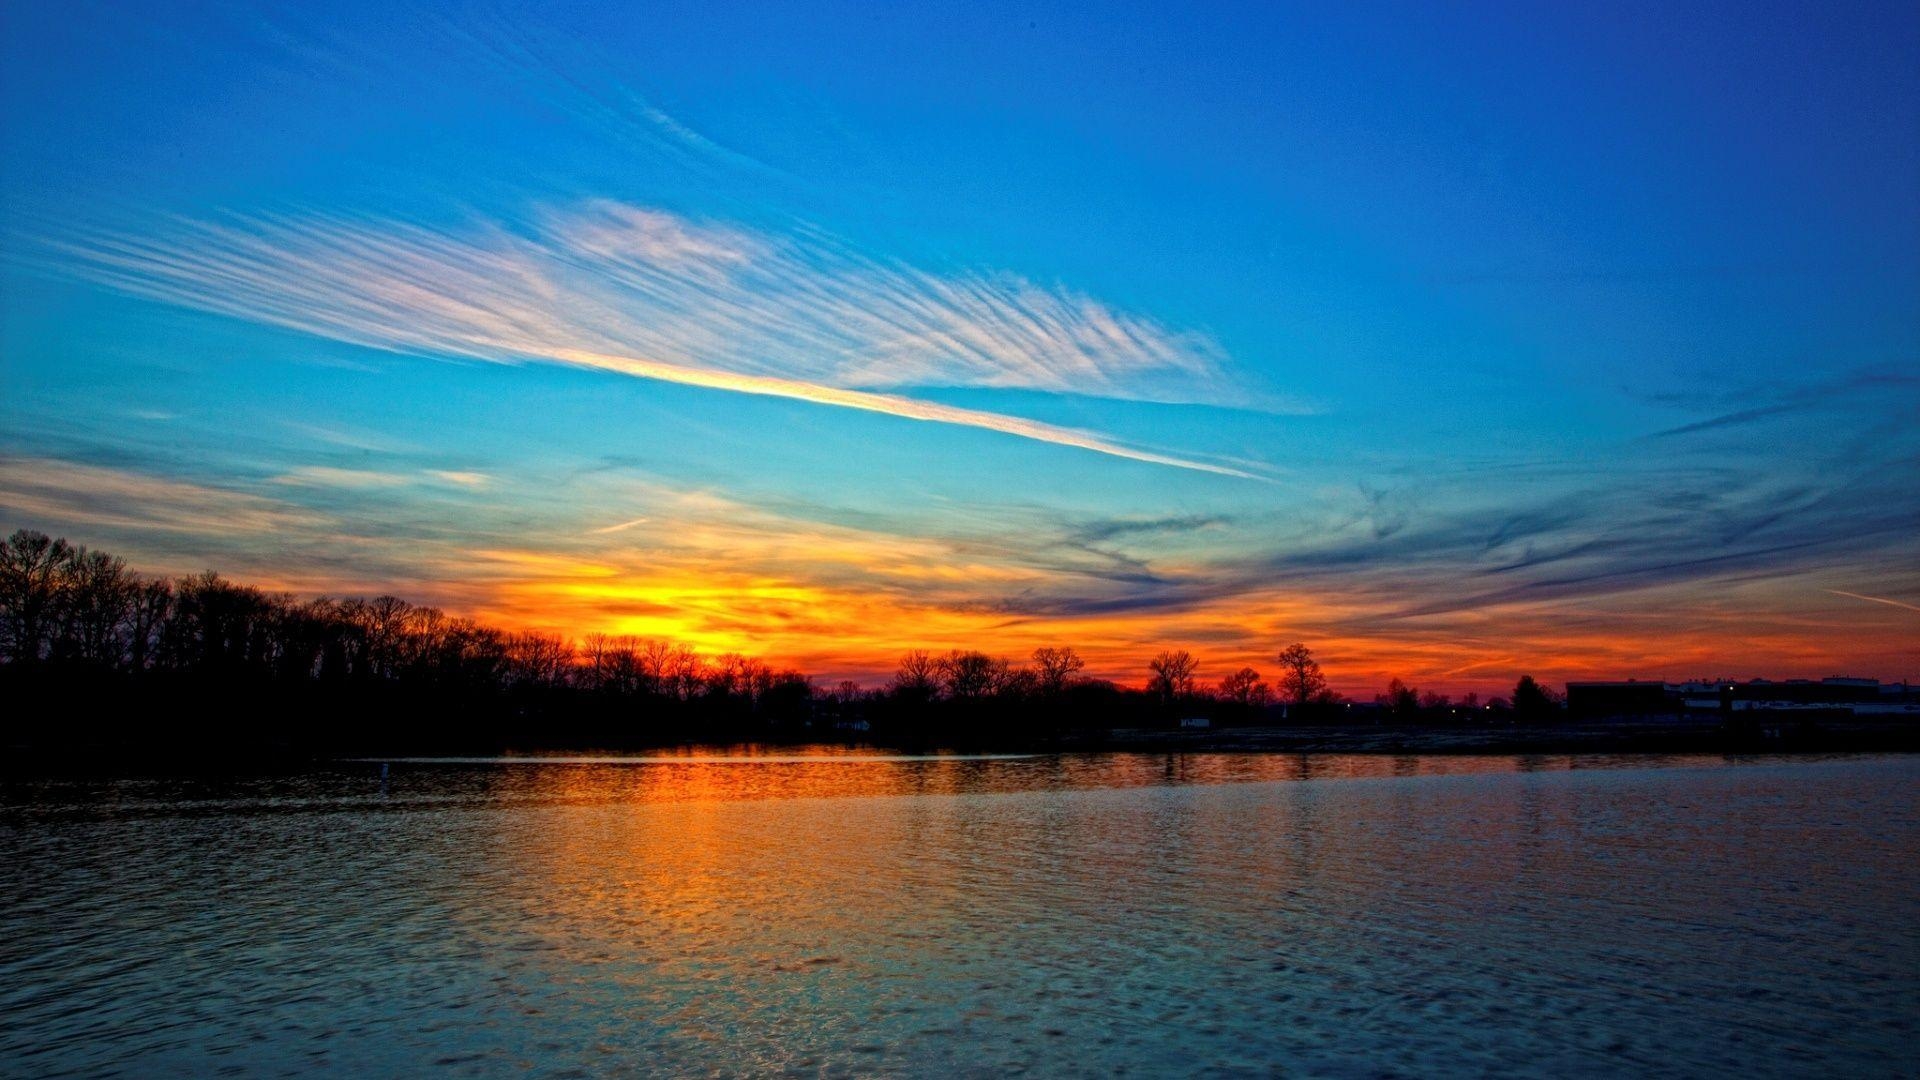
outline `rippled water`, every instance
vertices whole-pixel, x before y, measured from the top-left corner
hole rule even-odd
[[[1920,759],[1773,761],[1097,755],[993,759],[831,758],[773,756],[443,764],[349,763],[296,776],[226,781],[10,781],[0,784],[0,1074],[404,1073],[590,1075],[718,1073],[1105,1074],[1454,1072],[1913,1075],[1920,1028]]]

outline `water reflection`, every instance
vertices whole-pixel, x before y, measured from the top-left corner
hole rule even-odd
[[[904,755],[843,747],[765,748],[748,746],[633,755],[349,759],[300,772],[245,777],[0,777],[0,818],[38,815],[112,817],[247,813],[436,810],[466,804],[488,807],[1009,793],[1021,791],[1444,776],[1607,768],[1692,767],[1736,763],[1743,759],[1701,755],[1414,756],[1306,754],[1088,754]]]
[[[1167,1072],[1699,1071],[1899,1073],[1920,1001],[1920,899],[1910,854],[1920,839],[1919,766],[1905,758],[1751,763],[1616,760],[1115,755],[795,761],[680,760],[635,763],[392,764],[384,800],[372,762],[287,778],[12,783],[0,814],[0,1074],[422,1071],[629,1074]]]

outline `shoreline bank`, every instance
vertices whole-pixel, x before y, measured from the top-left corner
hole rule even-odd
[[[1634,722],[1569,723],[1544,726],[1435,727],[1382,725],[1271,726],[1190,730],[1116,729],[1103,738],[1090,739],[1076,748],[1138,752],[1404,754],[1755,753],[1920,752],[1920,727],[1907,723],[1836,723],[1809,729],[1767,728],[1738,733],[1726,731],[1719,722],[1664,719]]]
[[[819,748],[823,758],[858,756],[860,751],[920,754],[968,753],[1070,754],[1074,753],[1507,756],[1607,754],[1759,754],[1920,753],[1920,727],[1909,723],[1855,723],[1728,733],[1716,722],[1665,719],[1646,721],[1560,724],[1536,727],[1375,725],[1252,726],[1205,729],[1120,728],[1069,733],[1056,740],[1016,744],[959,742],[935,744],[818,737],[727,743],[667,741],[610,746],[500,745],[301,747],[291,745],[133,746],[107,744],[54,747],[12,746],[0,750],[0,773],[14,776],[84,772],[194,774],[291,771],[350,760],[577,756],[717,752],[731,757]]]

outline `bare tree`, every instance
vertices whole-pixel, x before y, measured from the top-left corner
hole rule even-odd
[[[257,668],[270,660],[275,602],[256,588],[232,583],[210,571],[181,579],[176,583],[174,612],[167,629],[164,650],[173,666],[213,672]]]
[[[588,687],[615,696],[633,695],[650,685],[644,672],[638,639],[630,636],[613,636],[597,633],[588,636],[583,643],[584,674]]]
[[[383,679],[393,679],[400,662],[401,639],[413,631],[412,617],[416,609],[406,601],[390,595],[380,595],[363,604],[367,643],[367,658],[372,674]]]
[[[340,624],[340,603],[324,596],[304,603],[287,596],[272,597],[272,644],[269,650],[275,670],[283,678],[296,681],[329,677],[339,671],[333,665],[337,659],[334,643],[337,637],[336,629]]]
[[[315,684],[387,679],[420,691],[458,690],[460,707],[477,706],[531,725],[570,707],[569,692],[588,691],[617,698],[654,693],[684,704],[705,693],[745,702],[753,716],[775,727],[806,721],[819,694],[804,673],[775,669],[757,659],[731,654],[709,667],[693,649],[670,642],[592,635],[578,652],[569,640],[549,633],[511,632],[391,597],[302,600],[225,580],[212,571],[171,581],[142,579],[117,558],[22,529],[0,543],[0,664],[33,663],[12,675],[24,685],[92,688],[82,667],[114,670],[132,678],[99,681],[103,701],[153,690],[202,694],[218,711],[230,708],[231,691],[291,695],[260,702],[295,701]],[[959,685],[961,693],[997,693],[1015,686],[1004,661],[988,659],[982,667],[969,655]],[[933,686],[938,667],[921,653],[918,678]],[[381,693],[363,700],[376,709],[406,699]],[[612,718],[619,713],[592,702],[592,712]],[[848,702],[861,697],[858,686],[842,688]],[[346,727],[367,726],[372,718],[355,717]],[[669,703],[657,699],[648,706],[672,712]],[[527,686],[553,693],[514,694]],[[688,709],[686,720],[708,715]]]
[[[943,688],[950,697],[956,700],[970,700],[984,697],[999,690],[1007,677],[1009,669],[1007,662],[977,651],[964,651],[954,650],[939,661],[938,669]]]
[[[146,580],[138,583],[130,609],[128,636],[128,657],[131,668],[136,672],[147,670],[153,663],[173,608],[174,592],[170,582],[163,580]]]
[[[60,632],[62,650],[75,659],[92,664],[117,665],[123,660],[127,645],[123,636],[134,599],[136,583],[120,558],[82,548],[72,554],[62,572],[65,582],[60,610],[62,625]]]
[[[921,701],[930,700],[937,692],[939,684],[939,670],[937,662],[924,650],[913,650],[904,655],[892,681],[891,688],[896,695]]]
[[[1034,663],[1037,689],[1043,694],[1056,695],[1061,693],[1085,666],[1085,661],[1070,647],[1039,647],[1032,652],[1032,659]]]
[[[1410,717],[1418,712],[1420,698],[1417,690],[1407,685],[1400,679],[1394,678],[1390,682],[1386,693],[1376,697],[1376,702],[1386,706],[1393,712],[1402,717]]]
[[[46,652],[61,598],[62,572],[74,552],[65,539],[55,540],[40,532],[22,529],[13,532],[0,547],[0,647],[11,662],[39,660]]]
[[[570,674],[575,668],[575,649],[572,643],[558,635],[535,632],[509,634],[505,639],[505,670],[509,684],[554,687],[565,685]]]
[[[431,672],[437,666],[439,657],[444,648],[449,620],[441,610],[428,606],[408,606],[400,618],[400,629],[393,639],[393,652],[391,666],[396,676],[411,672]]]
[[[1264,705],[1271,696],[1271,690],[1261,678],[1260,673],[1250,667],[1244,667],[1222,679],[1220,686],[1221,696],[1244,707]]]
[[[1305,705],[1319,697],[1326,689],[1326,681],[1317,662],[1308,647],[1301,643],[1293,643],[1280,652],[1277,658],[1282,667],[1280,683],[1282,693],[1296,705]]]
[[[672,643],[663,639],[645,639],[638,647],[639,666],[643,689],[671,697],[678,697],[677,677],[680,667],[679,648]]]
[[[1194,690],[1195,674],[1198,664],[1186,650],[1161,651],[1148,665],[1152,674],[1149,683],[1149,690],[1159,696],[1164,703],[1171,704],[1180,699],[1191,696]]]
[[[744,699],[749,707],[755,706],[767,693],[777,680],[777,673],[768,665],[760,660],[735,653],[728,653],[716,658],[706,669],[707,693],[720,697],[738,697]]]
[[[752,672],[748,658],[738,653],[725,653],[716,657],[706,671],[705,688],[709,695],[722,698],[742,694],[751,695]]]
[[[685,645],[674,645],[670,652],[663,670],[663,687],[665,692],[683,702],[691,700],[703,682],[706,672],[706,665],[697,651]]]

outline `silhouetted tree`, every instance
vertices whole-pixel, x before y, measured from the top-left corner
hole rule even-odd
[[[659,654],[656,665],[658,685],[662,693],[674,699],[684,702],[693,699],[704,679],[704,665],[698,653],[687,646],[668,643],[666,650]]]
[[[415,625],[415,609],[412,604],[391,595],[381,595],[361,604],[358,609],[364,634],[366,657],[369,673],[377,678],[390,679],[396,675],[404,650],[404,639],[419,630]],[[421,618],[427,617],[423,610]]]
[[[60,625],[54,648],[63,655],[87,664],[110,666],[120,664],[127,650],[125,635],[137,584],[121,559],[82,548],[74,551],[61,571],[65,581],[59,608]]]
[[[1516,684],[1512,699],[1512,706],[1517,718],[1523,721],[1536,722],[1547,719],[1559,712],[1560,698],[1551,690],[1537,683],[1531,675],[1523,675]]]
[[[141,578],[117,558],[21,528],[0,544],[0,703],[53,699],[78,723],[23,725],[23,709],[6,710],[8,745],[71,745],[117,737],[159,745],[217,746],[224,737],[337,749],[408,746],[439,751],[514,745],[612,746],[669,740],[797,737],[811,725],[863,732],[900,744],[982,745],[1044,742],[1070,733],[1098,739],[1102,730],[1150,722],[1179,705],[1216,717],[1245,716],[1269,699],[1259,672],[1246,667],[1220,680],[1217,700],[1196,694],[1197,662],[1183,649],[1154,656],[1144,692],[1084,677],[1085,662],[1071,647],[1043,646],[1021,665],[979,651],[909,652],[885,692],[864,692],[850,681],[819,694],[805,675],[736,653],[709,658],[675,641],[592,634],[578,642],[550,633],[512,632],[392,597],[299,600],[225,579],[211,572],[170,580]],[[1296,703],[1331,699],[1311,651],[1298,643],[1282,652],[1284,696]],[[1447,703],[1394,681],[1380,700],[1405,719]],[[1514,689],[1520,713],[1537,720],[1558,709],[1558,695],[1528,679]]]
[[[981,652],[954,650],[938,662],[938,672],[942,688],[949,698],[960,701],[970,701],[985,697],[1001,689],[1009,670],[1007,663]]]
[[[894,696],[923,703],[931,700],[938,691],[940,674],[937,662],[924,650],[913,650],[903,656],[890,687]]]
[[[34,530],[18,529],[0,547],[0,647],[11,662],[35,661],[45,655],[52,626],[58,618],[63,582],[62,573],[75,552],[64,539],[56,540]]]
[[[1271,698],[1271,690],[1261,678],[1260,673],[1250,667],[1244,667],[1222,679],[1220,685],[1220,693],[1223,698],[1238,705],[1248,708],[1265,704]]]
[[[1161,652],[1148,663],[1151,676],[1149,683],[1149,691],[1158,697],[1164,705],[1171,705],[1193,695],[1197,663],[1186,650],[1171,650]]]
[[[1376,702],[1387,707],[1398,719],[1410,719],[1418,715],[1420,702],[1418,691],[1408,686],[1400,679],[1394,678],[1390,682],[1386,693],[1376,698]]]
[[[1308,647],[1301,643],[1294,643],[1281,651],[1277,658],[1282,667],[1281,692],[1297,706],[1303,706],[1317,699],[1326,689],[1326,681],[1317,662]]]
[[[1070,647],[1041,647],[1034,650],[1032,657],[1035,667],[1036,691],[1053,697],[1061,694],[1085,666],[1084,660]]]
[[[151,667],[173,610],[174,593],[171,583],[163,580],[136,581],[129,610],[127,634],[128,660],[133,672],[144,672]]]
[[[634,637],[591,634],[583,642],[582,655],[584,669],[580,675],[588,688],[610,697],[630,697],[650,692],[654,685],[642,661],[640,640]]]
[[[575,650],[572,644],[557,635],[530,632],[508,635],[504,641],[505,672],[510,685],[548,687],[565,686],[575,668]]]
[[[739,653],[727,653],[715,658],[707,667],[705,673],[705,693],[710,697],[727,698],[739,695],[750,697],[753,691],[754,667],[751,660]]]

